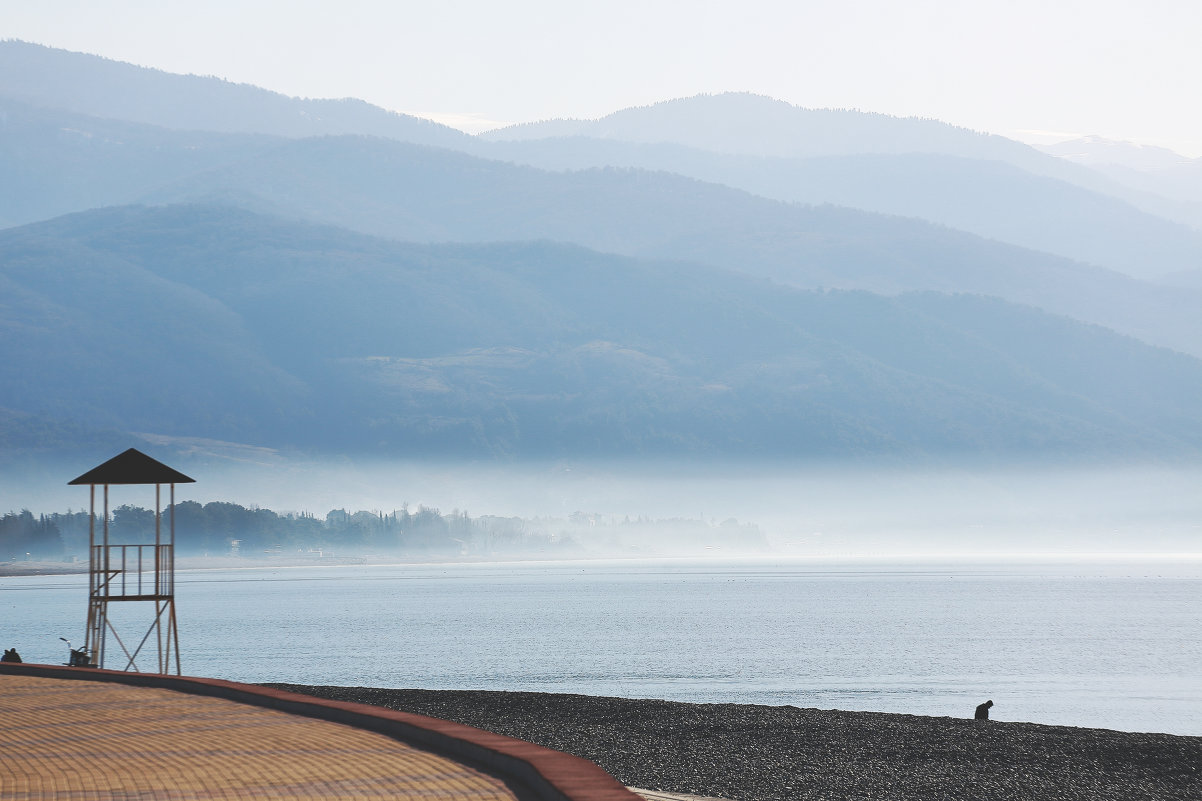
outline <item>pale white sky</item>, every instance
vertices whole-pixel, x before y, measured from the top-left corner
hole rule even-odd
[[[447,0],[412,2],[377,0],[111,0],[0,0],[0,38],[15,38],[177,72],[211,75],[305,97],[357,97],[393,110],[430,116],[473,130],[509,123],[559,117],[596,117],[621,108],[704,92],[753,91],[807,107],[836,107],[925,117],[1032,141],[1054,141],[1089,134],[1168,147],[1191,156],[1202,155],[1202,0],[715,0],[608,0],[604,3],[563,0]]]

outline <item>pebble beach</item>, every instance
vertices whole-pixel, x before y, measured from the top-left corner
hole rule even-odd
[[[1202,800],[1202,738],[971,719],[971,708],[963,719],[736,704],[702,704],[544,693],[449,690],[388,689],[271,684],[279,688],[335,700],[370,704],[459,722],[583,757],[597,764],[628,786],[666,792],[748,801],[875,799],[995,799],[1075,801]]]

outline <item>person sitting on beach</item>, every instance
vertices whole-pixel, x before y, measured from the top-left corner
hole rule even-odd
[[[987,701],[977,706],[975,712],[975,720],[989,720],[989,710],[993,705],[992,699]]]
[[[15,648],[5,650],[2,657],[0,657],[0,662],[22,663],[22,660]]]

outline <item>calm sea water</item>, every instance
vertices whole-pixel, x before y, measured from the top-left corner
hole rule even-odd
[[[270,681],[360,686],[526,690],[713,702],[751,703],[967,717],[979,702],[992,698],[994,719],[1202,736],[1202,566],[1197,561],[1106,561],[978,565],[686,561],[285,568],[177,573],[177,603],[184,673],[252,682]],[[59,636],[81,642],[86,614],[86,578],[74,577],[0,578],[0,646],[17,647],[27,662],[65,662],[66,648]],[[117,619],[125,640],[139,640],[145,624]],[[114,604],[109,608],[146,611],[150,604]]]

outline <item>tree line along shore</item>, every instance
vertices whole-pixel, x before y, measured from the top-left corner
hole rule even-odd
[[[472,558],[534,556],[545,558],[570,558],[592,554],[677,555],[713,549],[752,552],[766,548],[766,538],[758,526],[729,519],[721,522],[692,519],[617,518],[579,512],[563,518],[527,518],[490,515],[472,516],[458,509],[447,513],[421,506],[411,510],[407,504],[391,512],[335,509],[320,517],[308,512],[280,512],[233,503],[185,501],[163,510],[163,522],[174,512],[177,555],[219,558],[265,559],[320,555],[323,559],[361,555],[402,556],[421,558]],[[0,516],[0,571],[19,572],[23,562],[87,562],[89,525],[100,531],[104,521],[84,510],[35,515],[26,510]],[[128,544],[155,542],[154,510],[124,504],[112,510],[108,522],[110,542]]]

